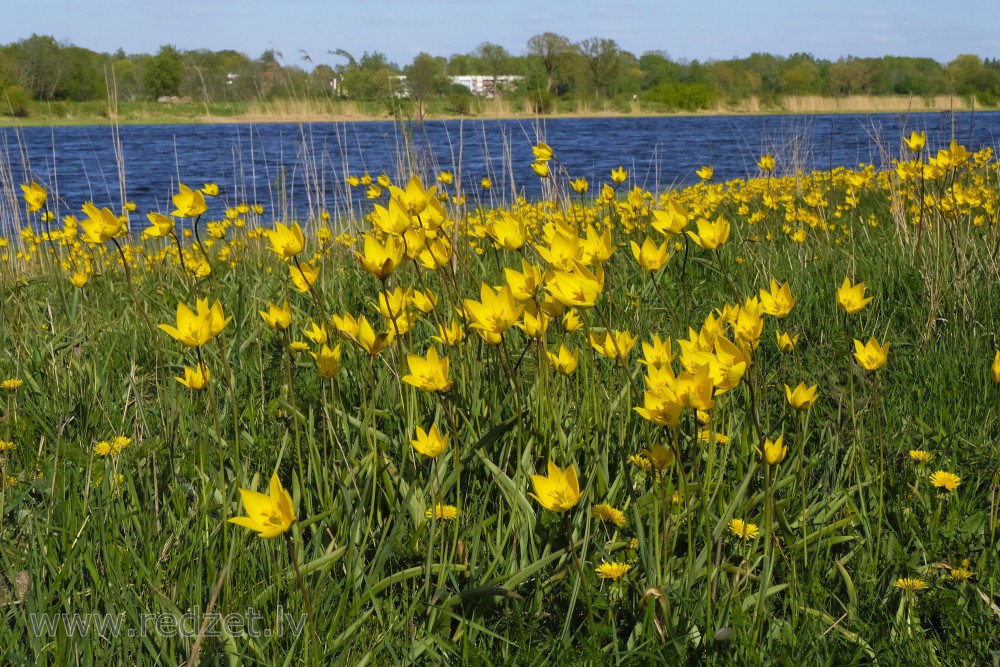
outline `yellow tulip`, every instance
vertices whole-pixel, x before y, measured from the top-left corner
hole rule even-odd
[[[289,270],[291,279],[297,290],[304,293],[309,291],[316,282],[318,277],[319,269],[313,267],[308,264],[295,265],[290,263]]]
[[[536,161],[543,162],[547,162],[553,159],[554,154],[552,148],[544,142],[539,142],[538,144],[532,147],[532,150]]]
[[[553,512],[560,513],[568,511],[577,505],[582,496],[576,471],[573,465],[568,466],[565,470],[561,470],[551,459],[548,463],[548,476],[535,475],[531,476],[534,492],[528,495],[534,498],[546,509]]]
[[[258,311],[265,322],[269,327],[278,331],[284,331],[291,325],[292,315],[291,309],[287,301],[280,307],[269,303],[268,307],[268,311]]]
[[[568,376],[574,372],[578,365],[578,353],[565,346],[565,344],[560,344],[560,348],[557,354],[547,351],[547,357],[557,372],[563,375]]]
[[[854,285],[851,284],[849,278],[845,277],[841,287],[837,289],[836,296],[838,306],[848,314],[854,314],[861,311],[874,297],[865,297],[865,282],[860,282]]]
[[[664,210],[655,209],[652,211],[653,217],[652,225],[654,229],[669,238],[680,234],[688,224],[687,212],[682,205],[675,201],[670,201]]]
[[[248,528],[257,532],[259,537],[266,539],[273,538],[287,531],[296,520],[292,499],[288,491],[284,489],[275,472],[270,479],[269,495],[241,488],[239,490],[247,516],[230,518],[229,522]]]
[[[274,230],[265,231],[272,245],[272,250],[282,259],[287,260],[299,254],[304,248],[305,243],[302,231],[297,221],[289,227],[277,221]]]
[[[571,271],[554,271],[551,279],[546,283],[545,288],[556,301],[567,307],[576,308],[588,308],[593,306],[603,290],[604,278],[604,271],[599,265],[594,273],[576,260]]]
[[[862,344],[860,340],[854,339],[855,352],[854,356],[860,365],[867,370],[872,371],[876,370],[882,367],[886,362],[889,349],[889,342],[881,346],[872,336],[866,344]]]
[[[184,377],[176,377],[175,379],[184,386],[193,391],[201,390],[207,386],[210,378],[209,370],[200,363],[194,368],[184,367]]]
[[[531,164],[531,167],[536,174],[537,175],[542,178],[547,178],[549,175],[549,168],[547,163],[543,161],[537,161],[537,160]]]
[[[793,337],[787,332],[780,332],[776,331],[777,344],[780,350],[785,353],[791,352],[795,347],[799,339],[800,335],[796,333]]]
[[[20,186],[24,194],[24,198],[26,203],[28,212],[32,213],[37,212],[44,207],[47,199],[47,189],[33,181],[29,185],[23,184]]]
[[[355,250],[355,254],[365,271],[384,282],[394,271],[401,262],[404,255],[404,248],[398,237],[393,236],[388,238],[384,244],[380,243],[375,237],[369,234],[364,234],[364,253]]]
[[[769,465],[775,465],[783,461],[787,453],[787,447],[783,443],[783,436],[779,436],[775,441],[769,439],[765,439],[763,451],[759,450],[758,451],[764,461]]]
[[[789,284],[786,282],[780,285],[773,279],[770,282],[770,291],[762,289],[759,294],[761,309],[764,313],[780,319],[787,316],[796,303],[796,299],[792,296]]]
[[[817,389],[818,385],[813,385],[807,388],[804,382],[800,382],[793,391],[788,385],[784,385],[786,398],[791,407],[797,410],[807,410],[815,403],[818,394]]]
[[[926,140],[926,133],[913,131],[908,139],[904,137],[904,141],[909,150],[915,153],[920,153],[924,148]]]
[[[207,211],[207,206],[202,192],[193,190],[183,184],[179,184],[179,193],[172,196],[172,200],[176,209],[170,214],[176,217],[192,218],[196,218]]]
[[[611,177],[613,181],[617,184],[621,184],[626,180],[628,176],[628,172],[621,166],[617,167],[619,168],[611,170]]]
[[[173,233],[175,226],[173,219],[156,212],[148,212],[147,217],[152,226],[144,230],[143,234],[151,238],[161,238]]]
[[[339,344],[331,350],[326,344],[323,344],[319,353],[310,353],[316,363],[317,371],[321,377],[329,379],[333,377],[340,371],[341,349]]]
[[[668,244],[665,242],[658,246],[648,235],[644,240],[641,248],[635,241],[631,241],[630,243],[633,254],[636,260],[643,269],[652,272],[656,271],[663,267],[669,259]]]
[[[725,243],[728,239],[730,232],[730,223],[719,215],[714,223],[702,217],[697,221],[698,231],[697,235],[691,231],[686,232],[689,237],[699,246],[706,250],[713,251]]]
[[[449,379],[449,361],[447,357],[439,357],[436,348],[432,347],[428,350],[426,357],[411,354],[406,356],[410,373],[402,378],[403,381],[427,392],[448,391],[453,386],[453,382]]]
[[[481,300],[464,299],[465,309],[470,319],[470,324],[472,328],[499,335],[503,335],[520,317],[524,307],[516,304],[510,286],[506,285],[495,291],[486,284],[481,283]]]
[[[429,431],[425,432],[422,428],[417,427],[416,432],[416,439],[410,441],[411,446],[419,453],[430,458],[435,458],[441,455],[446,449],[449,437],[447,433],[441,434],[436,425],[432,425]]]

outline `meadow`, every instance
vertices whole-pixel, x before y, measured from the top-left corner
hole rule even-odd
[[[933,154],[916,133],[902,139],[892,164],[802,173],[765,154],[752,178],[718,182],[707,164],[697,185],[653,193],[635,186],[621,167],[594,184],[566,173],[557,146],[534,145],[535,163],[508,167],[523,178],[543,178],[545,196],[537,201],[501,198],[487,179],[475,191],[460,191],[452,170],[434,181],[357,172],[347,182],[363,203],[359,214],[333,210],[308,221],[274,220],[265,207],[204,183],[180,185],[170,210],[151,212],[87,202],[57,218],[45,184],[0,178],[6,199],[18,198],[19,226],[0,239],[0,659],[9,664],[665,664],[981,664],[1000,657],[1000,570],[995,563],[1000,422],[998,167],[990,148],[972,154],[956,142]]]

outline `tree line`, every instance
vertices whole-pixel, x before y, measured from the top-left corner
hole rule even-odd
[[[128,102],[174,97],[205,102],[246,102],[284,98],[337,98],[393,104],[405,97],[421,111],[430,100],[443,99],[458,113],[468,108],[471,91],[451,82],[450,76],[470,75],[523,77],[501,92],[513,101],[530,101],[540,114],[553,109],[557,101],[600,100],[620,101],[641,100],[669,110],[695,110],[757,97],[764,105],[789,95],[845,96],[850,95],[956,95],[976,99],[980,105],[994,106],[1000,98],[1000,61],[966,53],[945,64],[930,58],[887,56],[876,58],[843,57],[831,62],[803,52],[785,56],[757,52],[748,57],[706,61],[673,59],[664,51],[649,51],[638,56],[622,48],[612,39],[595,37],[576,42],[550,31],[530,37],[522,54],[513,54],[501,45],[485,41],[471,52],[443,57],[420,52],[410,63],[400,67],[378,51],[355,56],[342,49],[331,48],[336,65],[314,64],[310,55],[300,51],[289,58],[271,49],[255,59],[235,50],[180,50],[171,45],[162,45],[155,54],[100,53],[38,34],[0,47],[0,113],[27,115],[32,101],[55,103],[113,99]]]

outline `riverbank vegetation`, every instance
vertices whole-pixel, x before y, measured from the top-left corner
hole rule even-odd
[[[210,183],[179,187],[164,211],[135,211],[126,201],[62,206],[41,183],[1,179],[4,201],[18,201],[0,243],[0,658],[19,664],[451,664],[974,664],[1000,652],[1000,576],[996,506],[1000,412],[998,171],[991,149],[971,153],[957,142],[935,152],[913,133],[886,172],[869,166],[803,174],[764,154],[754,177],[718,183],[709,164],[698,172],[702,182],[680,190],[645,192],[622,167],[591,184],[561,167],[558,146],[535,145],[533,165],[507,165],[512,176],[543,179],[543,199],[506,200],[489,179],[466,191],[451,164],[431,183],[357,172],[346,183],[357,196],[350,208],[294,222]]]
[[[38,34],[0,47],[0,117],[8,122],[61,123],[106,122],[196,122],[266,117],[275,120],[454,117],[571,114],[606,114],[719,113],[955,110],[995,106],[1000,92],[1000,61],[962,54],[946,65],[928,58],[903,57],[819,59],[809,54],[778,55],[755,53],[748,57],[705,61],[672,60],[664,51],[636,55],[619,48],[614,40],[596,37],[576,43],[552,32],[531,37],[519,56],[486,41],[471,53],[446,56],[422,53],[403,66],[376,52],[355,56],[342,50],[331,49],[337,65],[313,64],[309,54],[294,62],[271,50],[254,59],[236,51],[181,51],[167,44],[154,54],[98,53]]]

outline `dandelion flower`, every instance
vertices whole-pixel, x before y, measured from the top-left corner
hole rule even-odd
[[[609,504],[602,503],[592,506],[591,512],[594,517],[614,524],[620,528],[625,527],[628,523],[624,513],[618,509]]]
[[[729,530],[737,537],[745,541],[756,539],[759,535],[759,531],[758,526],[752,523],[748,523],[741,519],[732,519],[729,523]]]
[[[961,478],[957,475],[953,473],[941,470],[938,470],[930,475],[931,484],[937,487],[942,488],[948,491],[953,491],[961,484]]]
[[[10,441],[0,440],[0,452],[16,449],[17,448],[16,443]]]
[[[899,578],[893,583],[894,587],[898,588],[908,593],[912,593],[918,591],[926,589],[928,587],[925,582],[918,578],[912,578],[906,577],[904,578]]]
[[[958,582],[968,580],[974,576],[975,573],[964,567],[960,567],[958,568],[953,568],[949,573],[952,580]]]
[[[425,517],[429,519],[433,517],[439,520],[452,520],[457,519],[460,513],[459,509],[452,505],[438,503],[434,508],[430,508],[426,510]]]
[[[595,571],[598,577],[609,580],[617,581],[623,578],[633,567],[628,564],[617,562],[606,563],[605,561],[596,567]]]
[[[15,378],[9,378],[0,382],[0,389],[9,392],[13,392],[20,388],[23,384],[23,380]]]
[[[923,464],[929,462],[933,457],[934,454],[925,450],[915,449],[908,452],[910,459],[919,464]]]

